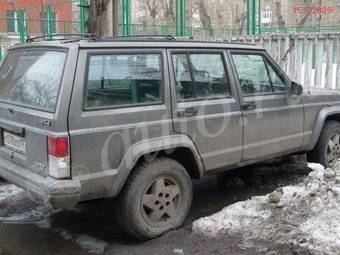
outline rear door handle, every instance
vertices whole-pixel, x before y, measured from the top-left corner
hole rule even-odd
[[[196,108],[186,108],[186,109],[178,111],[177,114],[180,117],[189,117],[196,116],[198,112],[198,109]]]
[[[257,106],[255,102],[252,102],[248,103],[242,104],[242,110],[254,110],[258,107]]]

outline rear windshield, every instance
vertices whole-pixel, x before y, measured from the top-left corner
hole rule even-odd
[[[38,50],[28,50],[9,53],[2,66],[0,72],[0,101],[5,101],[10,103],[17,104],[52,112],[55,110],[59,89],[61,82],[66,56],[65,52]]]

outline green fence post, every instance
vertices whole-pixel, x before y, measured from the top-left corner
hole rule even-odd
[[[20,10],[19,12],[18,10],[18,29],[20,42],[22,43],[26,41],[26,32],[25,17],[24,12]]]
[[[52,32],[53,34],[52,28],[53,24],[52,17],[52,6],[49,4],[47,7],[47,31],[48,39],[52,40]]]
[[[176,0],[176,36],[185,36],[186,33],[185,28],[185,17],[186,5],[185,0]]]
[[[249,23],[251,23],[250,14],[251,13],[250,8],[250,1],[252,0],[247,0],[246,7],[246,12],[247,28],[247,35],[250,35],[251,33],[250,28],[251,24]]]
[[[256,31],[256,0],[252,0],[252,11],[251,9],[252,13],[251,18],[252,18],[251,33],[253,35],[255,35]]]
[[[254,35],[260,32],[261,26],[261,5],[260,1],[262,0],[247,0],[247,34],[250,35]]]
[[[80,17],[80,32],[81,34],[85,34],[87,32],[86,29],[87,12],[86,9],[86,0],[80,0],[80,6],[79,4],[80,9],[80,13],[79,11]]]
[[[122,0],[122,19],[123,31],[123,35],[126,36],[130,35],[131,31],[130,30],[130,0]]]
[[[261,0],[257,0],[258,2],[258,6],[257,4],[258,9],[257,16],[258,14],[257,20],[258,18],[257,23],[258,21],[257,25],[258,24],[257,34],[261,34]]]

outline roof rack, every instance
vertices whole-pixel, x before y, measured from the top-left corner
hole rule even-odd
[[[132,40],[134,39],[138,40],[142,39],[149,40],[155,39],[159,40],[160,39],[172,41],[176,40],[176,38],[174,36],[170,35],[135,35],[131,36],[120,36],[106,37],[100,38],[97,40],[103,41],[107,41],[124,40],[128,39]]]
[[[29,37],[26,39],[26,43],[30,43],[34,42],[39,39],[42,39],[46,41],[61,40],[74,39],[74,37],[77,37],[77,39],[86,38],[94,40],[96,40],[101,39],[95,35],[91,34],[75,34],[77,33],[72,34],[68,34],[60,33],[62,34],[43,35],[35,37]],[[63,37],[61,38],[56,38],[58,37]]]

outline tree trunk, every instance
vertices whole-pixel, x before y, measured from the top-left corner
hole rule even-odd
[[[165,11],[164,12],[167,26],[173,26],[175,22],[174,5],[174,1],[176,0],[166,0],[168,1],[164,1],[164,7]]]
[[[148,0],[146,3],[150,17],[151,17],[152,23],[153,25],[157,25],[158,7],[155,0]]]
[[[119,0],[90,0],[90,5],[88,21],[87,28],[88,26],[88,32],[94,34],[98,36],[112,36],[118,34],[118,4]]]
[[[279,28],[283,28],[285,27],[285,23],[282,13],[281,2],[279,1],[275,3],[276,7],[277,19],[277,23],[279,24],[277,24]]]
[[[204,28],[211,28],[211,19],[209,15],[208,14],[207,8],[205,4],[205,0],[199,0],[198,5],[198,10],[200,18],[200,20]]]

